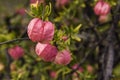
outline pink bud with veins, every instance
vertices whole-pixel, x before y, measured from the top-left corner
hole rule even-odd
[[[60,52],[59,52],[56,57],[55,60],[55,62],[56,64],[65,65],[69,64],[71,60],[71,56],[69,51],[68,50],[64,50]]]
[[[31,20],[28,26],[27,33],[28,33],[28,37],[34,42],[37,42],[48,43],[53,39],[54,33],[54,25],[49,21],[44,21],[44,23],[41,19],[37,18],[35,18]]]
[[[94,8],[94,11],[96,15],[106,15],[110,12],[110,8],[111,9],[109,4],[108,3],[101,0],[99,1],[98,1]]]
[[[56,7],[59,7],[64,6],[69,3],[69,0],[56,0]]]
[[[9,47],[8,52],[11,57],[16,60],[20,58],[24,55],[24,51],[23,48],[20,47],[20,46],[16,46],[12,48],[10,48]]]
[[[56,56],[58,51],[56,47],[49,44],[44,44],[38,43],[36,46],[35,51],[38,56],[43,60],[47,62],[51,62],[54,61],[54,60]]]

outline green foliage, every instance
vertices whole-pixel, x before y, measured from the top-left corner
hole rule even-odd
[[[44,4],[40,3],[41,4],[37,3],[33,3],[35,4],[31,4],[29,13],[28,11],[26,11],[30,16],[40,18],[43,20],[48,20],[48,18],[46,18],[50,15],[51,11],[51,7],[52,7],[51,3],[48,3],[50,4],[45,6]]]

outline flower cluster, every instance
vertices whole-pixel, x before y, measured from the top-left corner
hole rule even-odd
[[[94,8],[94,13],[99,16],[99,22],[103,23],[102,22],[107,20],[109,18],[107,16],[110,12],[110,8],[111,10],[109,3],[106,2],[102,0],[99,0],[96,4]],[[103,21],[101,21],[101,20],[102,20]]]
[[[38,56],[43,60],[47,62],[55,62],[57,64],[65,65],[69,64],[71,60],[71,56],[69,51],[65,50],[61,52],[58,52],[58,51],[57,47],[52,45],[51,43],[50,45],[50,41],[54,40],[53,39],[55,30],[54,27],[53,23],[49,21],[44,21],[38,18],[33,18],[35,19],[32,19],[28,25],[27,34],[28,32],[28,37],[34,42],[38,42],[35,48],[35,51]]]

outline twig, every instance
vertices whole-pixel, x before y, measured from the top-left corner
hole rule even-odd
[[[15,39],[3,42],[0,42],[0,45],[12,43],[18,41],[29,40],[29,38],[18,38],[16,39]]]

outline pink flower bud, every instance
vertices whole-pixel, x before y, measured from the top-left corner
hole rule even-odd
[[[56,0],[56,7],[59,7],[64,6],[69,3],[69,0]]]
[[[57,75],[55,71],[51,71],[50,74],[50,75],[52,78],[56,78]]]
[[[69,64],[71,60],[71,56],[69,51],[68,50],[64,50],[60,52],[59,52],[56,57],[55,60],[55,62],[56,64],[65,65]]]
[[[76,64],[72,66],[72,69],[76,69],[78,66],[78,64]],[[79,72],[83,72],[83,68],[81,67],[79,67],[78,70]]]
[[[98,1],[94,8],[94,11],[96,15],[107,15],[110,11],[110,5],[106,2],[102,1]]]
[[[72,67],[73,70],[77,69],[78,72],[82,73],[83,72],[83,68],[81,66],[80,68],[78,64],[74,64]],[[74,72],[73,75],[74,77],[78,78],[78,76],[77,72]]]
[[[37,55],[42,59],[47,62],[51,62],[54,61],[54,60],[56,56],[58,51],[56,47],[49,44],[43,44],[39,43],[36,45],[36,49],[35,50]]]
[[[23,8],[19,9],[15,12],[18,14],[23,15],[21,16],[25,15],[25,9]]]
[[[108,15],[103,15],[99,16],[99,19],[98,19],[100,23],[104,23],[108,21],[109,19]]]
[[[47,21],[44,22],[38,18],[35,18],[31,20],[28,26],[28,32],[27,30],[29,38],[34,42],[37,42],[48,43],[53,39],[54,33],[54,26],[51,22]]]
[[[24,51],[23,48],[19,47],[20,46],[15,46],[15,47],[8,49],[8,52],[12,58],[16,60],[20,58],[24,55]]]
[[[89,73],[93,73],[93,67],[91,65],[87,65],[87,70]]]

